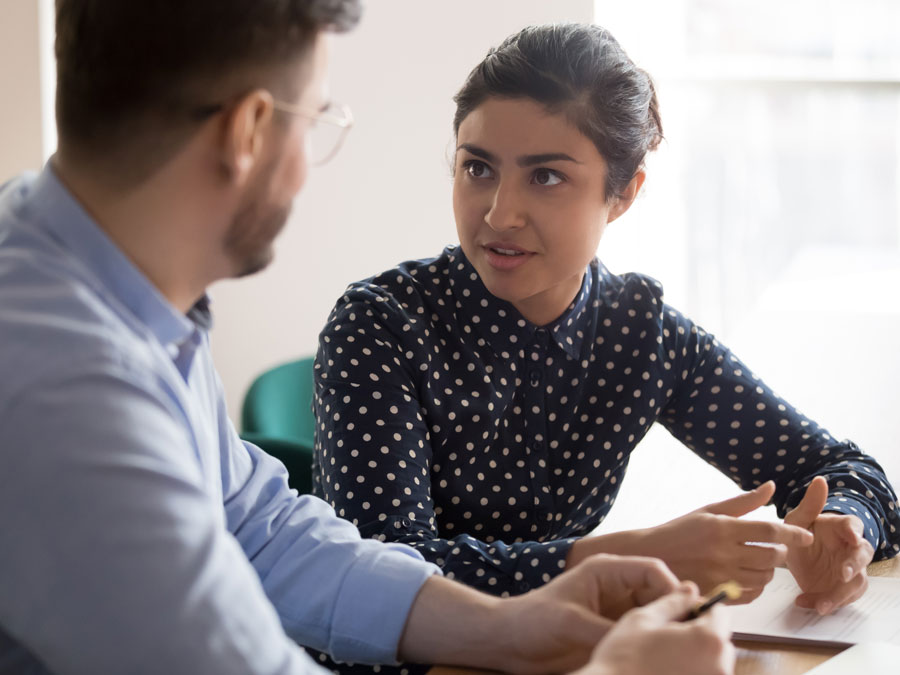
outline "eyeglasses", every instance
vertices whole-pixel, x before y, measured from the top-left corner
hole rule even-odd
[[[311,165],[320,166],[333,158],[340,149],[354,121],[349,105],[329,103],[320,111],[312,113],[301,107],[274,99],[273,106],[275,110],[304,118],[312,122],[306,136],[306,141]],[[192,112],[192,116],[199,121],[226,109],[226,104],[211,104],[195,108]]]
[[[312,114],[298,106],[275,100],[273,104],[274,109],[285,113],[302,117],[311,121],[310,129],[307,134],[306,139],[311,165],[320,166],[326,163],[334,157],[340,149],[354,121],[349,106],[343,104],[329,103],[321,110]]]

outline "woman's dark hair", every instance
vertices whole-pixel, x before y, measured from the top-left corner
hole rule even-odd
[[[528,98],[545,105],[550,112],[562,112],[596,147],[608,165],[606,197],[619,196],[642,165],[647,152],[656,148],[662,139],[662,127],[655,90],[649,75],[634,64],[611,34],[600,26],[572,23],[528,27],[504,40],[500,46],[490,50],[484,60],[472,70],[463,86],[454,98],[457,108],[454,120],[454,132],[458,133],[461,122],[488,98]]]

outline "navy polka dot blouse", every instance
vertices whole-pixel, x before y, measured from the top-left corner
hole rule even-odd
[[[655,421],[747,491],[771,478],[777,482],[775,501],[780,515],[797,504],[814,476],[826,476],[831,492],[826,509],[860,516],[877,558],[894,556],[900,549],[900,515],[895,495],[879,465],[849,441],[838,441],[779,397],[711,335],[665,304],[660,284],[640,274],[613,275],[596,259],[588,268],[580,292],[563,316],[543,328],[526,321],[512,305],[489,294],[459,247],[448,247],[439,258],[412,262],[350,286],[333,311],[321,335],[315,369],[317,417],[315,491],[368,536],[411,544],[453,578],[496,595],[518,594],[545,583],[562,571],[571,542],[595,529],[612,506],[633,450]]]

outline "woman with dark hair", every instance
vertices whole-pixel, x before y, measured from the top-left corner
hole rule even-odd
[[[900,551],[897,498],[878,464],[849,441],[839,442],[776,395],[716,339],[664,302],[661,284],[641,274],[614,275],[594,257],[605,226],[628,210],[644,182],[644,160],[663,135],[654,86],[607,31],[597,26],[571,24],[530,27],[507,39],[473,70],[457,96],[453,202],[460,244],[431,259],[409,262],[348,287],[322,331],[316,365],[316,491],[368,536],[409,543],[455,578],[498,595],[523,593],[596,552],[648,555],[663,559],[679,577],[696,581],[703,590],[731,578],[745,587],[744,601],[758,596],[778,565],[787,564],[803,591],[797,602],[825,614],[858,598],[866,588],[866,563]],[[611,508],[632,452],[655,421],[748,492],[653,528],[588,537]],[[785,523],[744,521],[738,518],[773,499]]]

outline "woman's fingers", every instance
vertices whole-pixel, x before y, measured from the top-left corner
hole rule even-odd
[[[793,546],[802,547],[811,545],[815,539],[813,533],[806,529],[797,526],[784,523],[763,521],[738,521],[735,531],[737,539],[742,543],[760,542],[764,543],[781,544],[789,547]]]
[[[874,554],[873,548],[866,540],[862,540],[859,545],[852,549],[848,556],[842,565],[841,574],[841,580],[847,581],[860,574],[864,573]]]
[[[753,544],[743,544],[739,553],[740,559],[740,566],[747,569],[758,570],[770,570],[776,567],[783,566],[787,557],[787,547],[782,544],[768,545],[764,546]]]
[[[812,480],[799,504],[784,518],[785,522],[804,528],[809,528],[818,517],[826,503],[828,495],[828,485],[824,477],[818,476]]]
[[[768,504],[775,491],[775,485],[773,481],[768,481],[755,489],[725,500],[707,505],[701,508],[696,512],[728,516],[737,518]]]
[[[795,604],[800,607],[817,610],[822,616],[828,614],[859,599],[865,592],[868,587],[868,577],[864,572],[852,578],[849,582],[845,583],[826,592],[810,593],[804,593],[797,597]]]
[[[734,580],[742,586],[742,595],[740,599],[733,604],[744,604],[748,602],[759,595],[765,587],[772,579],[774,575],[774,568],[763,570],[753,570],[740,568],[734,576]]]

